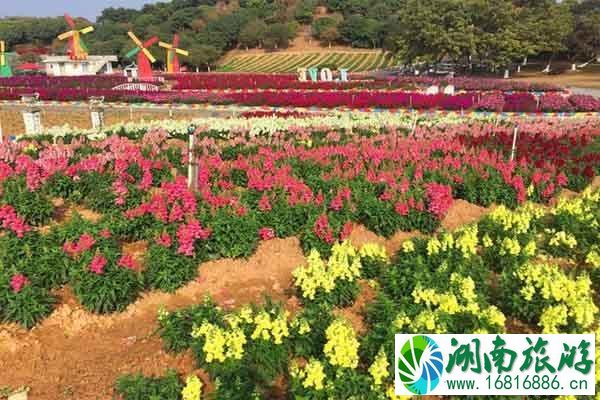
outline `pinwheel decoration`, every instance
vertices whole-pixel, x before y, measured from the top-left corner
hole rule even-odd
[[[77,29],[75,22],[70,15],[65,13],[64,17],[68,25],[72,30],[65,32],[58,36],[59,40],[69,39],[69,48],[68,52],[69,56],[72,60],[86,60],[88,57],[88,49],[81,37],[81,36],[94,31],[94,27],[92,25],[82,29]]]
[[[179,60],[178,55],[189,56],[189,51],[179,48],[180,38],[178,34],[174,34],[173,43],[171,44],[163,42],[159,42],[159,46],[166,49],[167,55],[167,73],[177,73],[181,72]]]
[[[128,32],[129,36],[135,44],[137,46],[127,53],[125,57],[130,58],[137,55],[138,73],[140,78],[152,78],[152,69],[151,65],[157,61],[148,49],[151,46],[158,42],[158,36],[153,36],[145,42],[143,42],[132,32]]]
[[[5,42],[4,41],[0,41],[0,77],[11,77],[12,75],[12,70],[8,62],[6,54]]]

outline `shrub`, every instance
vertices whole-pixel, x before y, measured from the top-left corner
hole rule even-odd
[[[12,206],[16,211],[19,216],[23,217],[28,224],[33,225],[43,225],[49,223],[54,211],[54,207],[48,198],[39,191],[36,190],[32,191],[28,187],[24,176],[18,176],[17,177],[6,179],[3,183],[2,197],[0,202]]]
[[[37,322],[46,317],[51,313],[55,302],[55,298],[46,289],[32,285],[28,278],[24,275],[15,273],[9,276],[8,271],[0,271],[0,317],[3,321],[19,323],[24,327],[28,329],[33,327]]]
[[[125,400],[147,400],[158,399],[179,400],[182,398],[181,393],[184,387],[176,371],[170,369],[164,377],[146,377],[140,374],[124,375],[118,378],[116,385],[116,392]]]
[[[145,282],[149,287],[167,292],[173,292],[187,283],[196,277],[198,272],[198,261],[192,257],[176,254],[174,250],[158,244],[151,244],[147,253],[146,266],[144,273]]]

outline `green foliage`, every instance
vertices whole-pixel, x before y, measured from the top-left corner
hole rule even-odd
[[[170,369],[165,376],[156,378],[152,377],[146,377],[140,374],[130,375],[124,375],[118,378],[116,385],[116,392],[125,400],[177,400],[181,399],[181,392],[184,386],[176,372]]]
[[[117,244],[111,238],[101,241],[90,251],[85,252],[73,261],[71,283],[75,294],[84,307],[91,311],[98,313],[107,313],[124,310],[130,304],[136,300],[143,287],[143,281],[140,273],[117,265],[120,255]],[[101,274],[93,272],[89,267],[96,256],[106,258],[106,263]]]
[[[203,303],[179,310],[173,312],[159,311],[158,321],[159,323],[159,333],[165,349],[172,352],[181,352],[191,347],[193,339],[190,334],[195,324],[199,323],[202,321],[208,321],[212,323],[218,323],[222,321],[224,315],[220,308],[209,298],[206,298]]]
[[[258,235],[259,224],[255,213],[249,211],[246,215],[240,216],[227,209],[219,209],[210,219],[206,224],[212,229],[212,233],[210,237],[207,241],[200,241],[197,246],[200,246],[201,251],[213,258],[222,257],[228,258],[249,257],[255,250],[258,245],[259,238]]]
[[[17,214],[24,218],[27,223],[31,225],[43,225],[49,222],[54,212],[54,207],[48,198],[40,191],[30,191],[27,186],[25,176],[16,176],[4,180],[2,188],[2,196],[0,203],[11,205],[16,210]]]
[[[146,268],[144,272],[144,276],[146,283],[149,287],[167,292],[173,292],[187,283],[197,276],[198,260],[184,255],[176,254],[174,249],[165,247],[157,244],[151,244],[147,253]]]
[[[47,289],[30,284],[26,284],[19,292],[15,293],[10,287],[10,277],[7,271],[0,270],[0,318],[2,321],[19,323],[24,327],[28,329],[33,327],[41,320],[49,315],[52,311],[55,299]]]

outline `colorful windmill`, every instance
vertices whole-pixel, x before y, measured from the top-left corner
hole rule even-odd
[[[88,56],[88,51],[87,47],[81,38],[81,36],[94,31],[94,27],[90,26],[77,30],[75,22],[70,15],[65,13],[64,17],[71,30],[64,33],[58,36],[58,39],[61,40],[69,39],[69,48],[68,52],[71,59],[74,60],[86,60]]]
[[[174,34],[173,43],[169,44],[164,42],[159,42],[159,46],[165,48],[167,53],[167,73],[180,73],[180,65],[178,55],[189,56],[189,51],[178,48],[180,42],[180,38],[178,34]]]
[[[12,70],[8,62],[5,49],[5,43],[4,41],[0,41],[0,77],[11,77],[12,75]]]
[[[142,43],[133,32],[128,32],[129,37],[131,38],[136,45],[136,47],[127,53],[125,57],[130,58],[137,54],[137,61],[139,73],[140,78],[152,78],[152,69],[151,64],[157,61],[147,48],[155,44],[159,40],[157,36],[153,36],[148,40],[146,42]]]

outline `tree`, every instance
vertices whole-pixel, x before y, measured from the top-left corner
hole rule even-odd
[[[333,26],[326,29],[321,33],[320,38],[328,44],[328,47],[331,47],[332,42],[333,42],[337,41],[340,37],[340,33],[337,28],[337,27]]]
[[[304,24],[309,24],[313,21],[313,16],[316,5],[316,0],[301,0],[297,5],[295,11],[295,18],[299,23]]]
[[[290,40],[294,37],[295,33],[295,27],[291,24],[277,23],[269,26],[265,34],[264,44],[265,48],[270,49],[285,48],[289,46]]]
[[[267,26],[265,22],[259,19],[255,19],[244,26],[240,32],[239,37],[239,45],[249,48],[257,47],[262,44],[267,30]]]
[[[342,40],[350,44],[354,47],[368,48],[373,47],[373,48],[377,47],[380,42],[380,36],[382,24],[378,21],[374,19],[365,17],[358,15],[353,15],[343,21],[339,26],[339,30]]]
[[[180,59],[183,65],[187,65],[193,68],[198,67],[204,70],[211,70],[216,64],[221,55],[221,54],[215,47],[199,44],[189,47],[190,55],[189,57],[184,57]]]

